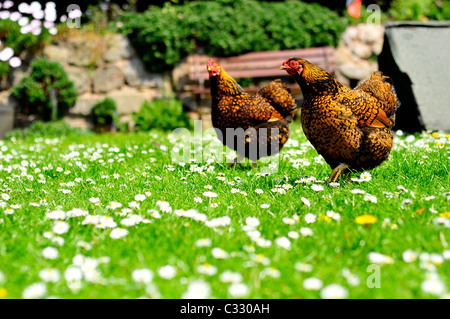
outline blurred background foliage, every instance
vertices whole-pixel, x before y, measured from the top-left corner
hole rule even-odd
[[[117,106],[115,100],[109,98],[105,98],[105,99],[95,104],[92,109],[91,114],[92,122],[94,126],[94,130],[98,132],[110,131],[114,129],[118,125],[119,117],[117,111]]]
[[[184,57],[195,52],[216,56],[225,56],[241,54],[252,51],[275,50],[321,46],[336,46],[340,36],[348,24],[348,19],[339,16],[336,12],[315,3],[310,4],[296,1],[281,2],[235,1],[222,0],[218,1],[198,1],[186,3],[182,5],[173,5],[167,2],[162,8],[154,7],[142,13],[132,12],[126,12],[119,19],[117,31],[128,35],[133,44],[141,55],[149,70],[156,72],[171,68]]]
[[[183,110],[182,102],[172,97],[158,98],[150,102],[146,101],[142,104],[139,112],[135,112],[132,116],[135,123],[135,130],[146,131],[156,127],[162,130],[172,131],[173,130],[180,127],[184,127],[189,129],[193,129],[193,121]]]
[[[360,19],[350,18],[346,11],[346,1],[308,0],[273,1],[241,0],[194,1],[174,0],[169,1],[117,0],[79,0],[75,2],[83,13],[81,20],[84,29],[101,33],[113,31],[127,35],[140,54],[149,71],[159,72],[169,70],[184,57],[195,52],[218,56],[236,55],[251,51],[276,50],[322,46],[336,46],[342,33],[350,23],[364,23],[373,12],[365,10],[371,3],[380,6],[381,21],[390,20],[450,20],[450,0],[364,0]],[[30,33],[22,34],[18,23],[4,18],[0,23],[0,39],[3,47],[11,47],[17,55],[23,56],[27,52],[33,53],[48,43],[50,37],[46,28],[37,36]],[[68,16],[67,7],[73,4],[73,0],[57,1],[56,7],[58,18]],[[0,77],[6,75],[11,69],[7,62],[0,62]],[[16,1],[9,11],[14,12],[20,3]],[[44,7],[47,1],[41,0],[37,1]]]
[[[20,81],[13,89],[12,94],[18,101],[18,112],[22,114],[36,114],[45,120],[55,120],[61,118],[67,113],[68,109],[74,106],[77,99],[77,93],[73,82],[69,80],[68,75],[60,63],[48,60],[44,58],[40,58],[32,61],[31,66],[31,73]]]
[[[43,29],[41,33],[37,35],[30,33],[22,33],[21,28],[17,22],[9,19],[0,20],[0,42],[2,48],[9,47],[18,55],[23,54],[31,55],[43,48],[45,44],[50,41],[50,35],[47,29]],[[12,69],[7,61],[0,61],[0,78],[6,76]]]
[[[21,138],[28,139],[34,139],[38,136],[44,138],[60,138],[66,136],[74,135],[81,136],[88,136],[92,134],[91,132],[77,127],[74,127],[67,123],[63,120],[59,120],[51,122],[46,122],[37,120],[28,127],[24,128],[17,128],[10,131],[6,134],[6,139],[17,139]]]
[[[60,38],[74,30],[59,22],[67,19],[68,7],[76,2],[81,12],[81,32],[88,31],[101,35],[110,32],[116,32],[126,35],[137,50],[149,71],[158,72],[169,71],[186,56],[194,53],[207,54],[213,56],[230,56],[252,51],[275,50],[324,46],[337,46],[341,35],[348,25],[367,22],[373,11],[365,9],[372,4],[379,5],[381,21],[396,20],[428,21],[433,20],[450,20],[450,0],[364,0],[360,18],[351,18],[346,11],[346,1],[308,0],[263,1],[251,0],[184,1],[180,0],[163,1],[123,0],[64,0],[55,2],[57,14],[56,27]],[[75,103],[77,96],[72,83],[61,66],[44,60],[34,60],[31,74],[23,79],[13,90],[13,95],[19,100],[22,113],[36,113],[41,119],[48,120],[51,113],[50,91],[57,90],[58,108],[55,118],[59,118]],[[7,47],[14,51],[14,55],[29,63],[52,38],[47,27],[38,33],[24,33],[17,21],[6,18],[0,18],[0,51]],[[172,97],[143,103],[141,111],[133,115],[137,129],[146,130],[153,126],[168,128],[191,125],[182,110],[181,102]],[[115,123],[116,112],[112,104],[107,101],[97,107],[93,118],[98,120],[98,124]],[[4,82],[13,69],[7,61],[0,61],[0,84]],[[31,1],[14,1],[12,6],[6,10],[14,13],[22,2],[31,3]],[[39,0],[44,8],[49,1]],[[249,79],[238,79],[244,82]]]

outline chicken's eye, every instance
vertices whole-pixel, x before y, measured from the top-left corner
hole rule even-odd
[[[294,60],[293,60],[291,61],[290,61],[289,65],[291,66],[289,67],[296,68],[297,68],[299,64],[298,61]]]

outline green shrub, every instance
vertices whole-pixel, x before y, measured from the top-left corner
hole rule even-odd
[[[392,3],[388,13],[391,18],[395,20],[419,20],[423,21],[430,20],[450,20],[450,1],[432,0],[396,0],[392,2]]]
[[[170,98],[164,98],[160,99],[156,99],[150,102],[146,101],[142,104],[140,111],[132,115],[137,130],[147,131],[153,128],[156,128],[164,130],[173,130],[180,127],[185,127],[189,129],[193,128],[192,121],[183,111],[182,102],[176,99]]]
[[[10,47],[14,52],[14,56],[23,56],[23,52],[33,53],[43,47],[47,43],[49,42],[50,36],[48,29],[42,28],[42,32],[38,35],[34,35],[31,33],[22,33],[21,28],[17,22],[5,19],[0,21],[0,40],[2,44],[2,47]],[[0,61],[0,78],[6,75],[12,70],[8,62]]]
[[[12,95],[19,101],[19,113],[26,114],[37,114],[45,120],[54,120],[61,117],[76,103],[77,95],[73,82],[69,80],[65,71],[61,65],[57,62],[49,61],[42,58],[34,60],[31,64],[32,69],[30,75],[23,78],[19,84],[13,88]]]
[[[116,103],[113,99],[109,98],[105,98],[104,100],[98,103],[93,106],[91,115],[94,126],[97,127],[98,131],[106,130],[110,130],[112,125],[117,125],[118,116],[117,111]]]
[[[24,129],[16,129],[9,131],[6,135],[6,139],[11,139],[26,138],[24,139],[41,137],[52,138],[60,138],[65,136],[74,135],[85,136],[90,135],[89,131],[83,130],[76,127],[72,127],[67,123],[62,120],[58,121],[50,122],[35,121],[28,127]]]
[[[323,46],[336,46],[340,36],[348,24],[349,20],[341,17],[335,12],[314,3],[310,4],[296,1],[276,2],[260,2],[251,0],[229,1],[202,1],[188,2],[183,5],[172,5],[167,2],[163,8],[152,7],[144,13],[126,12],[121,17],[122,26],[117,29],[121,32],[127,34],[149,69],[154,72],[170,69],[183,57],[195,52],[196,48],[202,47],[207,55],[218,56],[236,55],[251,51],[277,50]]]
[[[248,87],[252,86],[253,82],[253,79],[251,78],[237,78],[235,79],[237,83],[243,87]]]

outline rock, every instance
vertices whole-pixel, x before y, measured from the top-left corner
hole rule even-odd
[[[383,40],[379,41],[376,41],[372,46],[372,51],[375,55],[379,56],[382,51],[383,45]]]
[[[342,64],[346,62],[354,60],[353,59],[353,54],[351,48],[342,44],[340,44],[336,50],[335,53],[336,60],[338,64]]]
[[[128,131],[133,131],[135,127],[135,123],[131,115],[132,114],[128,114],[120,116],[119,121],[119,125],[124,123],[127,124]]]
[[[10,95],[10,91],[2,91],[0,94],[0,139],[3,139],[8,131],[12,130],[14,126],[14,110],[17,105],[17,101]]]
[[[175,89],[177,91],[183,91],[185,87],[191,83],[190,76],[189,78],[190,72],[190,66],[188,62],[187,63],[187,58],[183,58],[180,62],[176,64],[172,72],[172,79],[176,86]]]
[[[371,56],[380,54],[383,41],[383,31],[385,27],[373,24],[360,24],[356,26],[349,26],[342,36],[336,52],[336,60],[339,66],[340,80],[344,82],[350,83],[349,79],[356,80],[364,80],[368,78],[372,72],[376,70],[378,66],[375,61],[371,61]],[[344,77],[348,80],[343,81]]]
[[[368,44],[373,44],[373,43],[382,39],[384,34],[384,27],[379,25],[373,24],[359,24],[358,27],[358,37],[361,42]]]
[[[31,68],[29,64],[23,63],[20,67],[13,69],[12,70],[8,76],[9,80],[13,87],[19,84],[22,79],[30,74],[31,70]]]
[[[187,115],[193,120],[200,120],[200,114],[198,112],[190,111],[188,113],[187,111]]]
[[[152,74],[147,72],[143,63],[140,58],[134,58],[127,61],[124,65],[123,69],[125,77],[125,80],[127,84],[133,87],[147,87],[145,88],[162,87],[164,80],[162,74]]]
[[[103,37],[91,34],[87,34],[85,35],[80,35],[69,39],[67,45],[67,46],[70,51],[68,54],[68,63],[72,65],[79,66],[94,66],[101,65],[101,60],[103,48],[102,38]]]
[[[55,61],[60,63],[63,65],[67,63],[71,54],[70,50],[66,47],[62,45],[57,45],[52,44],[45,46],[45,47],[43,51],[43,56],[49,60]]]
[[[65,69],[70,80],[74,82],[75,86],[76,89],[79,95],[87,92],[90,91],[91,87],[90,79],[85,69],[83,68],[76,67],[70,66],[65,67]]]
[[[378,59],[380,70],[393,79],[397,94],[402,104],[397,113],[396,129],[412,132],[424,129],[450,131],[450,109],[449,105],[450,97],[449,83],[450,65],[450,40],[450,21],[410,22],[402,21],[396,22],[385,22],[386,31],[383,50]]]
[[[350,87],[351,84],[349,78],[348,78],[341,73],[342,72],[336,71],[334,75],[338,81],[339,81],[343,84],[348,87]],[[300,105],[300,102],[297,102],[297,106],[298,104],[300,107],[303,102],[302,100]]]
[[[358,63],[348,62],[343,64],[339,66],[339,70],[342,74],[350,79],[362,80],[368,78],[372,72],[373,69],[367,61],[362,61]]]
[[[86,117],[82,116],[77,116],[69,115],[64,118],[64,121],[70,125],[72,127],[77,127],[82,129],[85,130],[91,129],[91,126]]]
[[[355,43],[352,47],[352,53],[361,59],[367,59],[371,56],[372,50],[370,46],[360,43]]]
[[[120,90],[108,93],[108,97],[116,101],[117,106],[117,110],[119,114],[128,114],[139,111],[143,102],[146,100],[151,100],[159,95],[159,90],[155,89],[148,89],[140,90],[133,88],[124,87],[122,90]]]
[[[127,37],[119,34],[109,34],[104,37],[105,44],[105,48],[103,54],[103,59],[107,62],[114,62],[123,59],[128,59],[132,58],[136,54],[134,49],[130,43]]]
[[[97,69],[94,74],[93,81],[93,93],[106,93],[115,89],[119,89],[123,86],[124,82],[124,75],[121,69],[114,65],[110,65]]]
[[[350,45],[353,41],[353,40],[357,38],[358,34],[358,31],[356,26],[349,26],[342,35],[341,37],[341,41],[346,45]]]
[[[91,113],[92,107],[97,103],[103,100],[106,97],[103,95],[95,95],[90,93],[86,93],[78,97],[77,101],[74,107],[69,110],[69,113],[75,115],[80,115],[89,116]]]

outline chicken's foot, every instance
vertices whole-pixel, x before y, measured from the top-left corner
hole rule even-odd
[[[238,160],[237,156],[232,163],[228,163],[227,166],[227,168],[233,168],[237,163],[237,158]]]
[[[346,173],[344,174],[347,178],[349,177],[348,173],[350,172],[344,172],[348,169],[348,165],[343,163],[341,163],[335,168],[333,170],[329,178],[328,179],[327,183],[334,182],[336,182],[338,178],[341,174]]]
[[[227,164],[227,168],[232,168],[237,164],[241,165],[241,163],[242,159],[244,158],[239,156],[235,158],[232,163]]]

